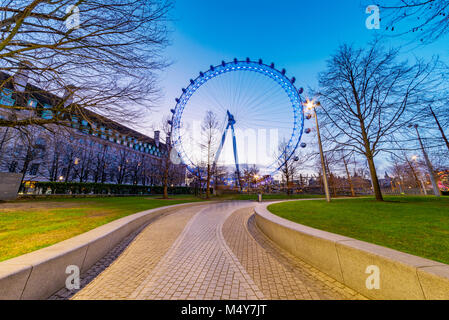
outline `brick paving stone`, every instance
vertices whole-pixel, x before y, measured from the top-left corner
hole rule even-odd
[[[153,269],[160,260],[170,248],[191,218],[196,214],[200,207],[195,208],[181,209],[180,211],[162,218],[154,222],[144,229],[118,258],[104,271],[84,288],[71,298],[73,299],[86,300],[108,300],[112,299],[117,300],[127,299],[132,292],[140,285],[143,280]]]
[[[297,300],[302,299],[366,299],[366,298],[333,279],[282,249],[265,236],[257,227],[255,223],[254,210],[250,208],[239,210],[233,213],[223,226],[223,233],[226,240],[241,263],[252,277],[267,299]]]
[[[145,228],[112,264],[97,277],[71,298],[76,299],[143,299],[179,300],[186,299],[240,300],[271,299],[359,299],[363,297],[281,249],[264,236],[255,226],[253,211],[254,204],[250,202],[225,202],[200,207],[185,209],[159,219]]]

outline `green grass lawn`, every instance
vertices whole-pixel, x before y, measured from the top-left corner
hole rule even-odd
[[[449,264],[449,197],[440,198],[432,197],[405,197],[386,197],[384,202],[377,202],[372,199],[342,199],[333,201],[329,204],[324,201],[304,201],[290,202],[270,205],[268,209],[276,215],[301,224],[384,246],[422,257]]]
[[[155,197],[125,197],[103,198],[73,198],[42,200],[29,200],[0,203],[0,261],[5,260],[46,247],[88,231],[117,219],[139,212],[169,205],[198,201],[200,200],[191,196],[177,196],[169,200],[162,200]]]

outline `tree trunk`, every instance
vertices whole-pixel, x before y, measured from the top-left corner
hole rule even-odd
[[[337,197],[336,187],[335,184],[335,180],[334,176],[330,170],[329,163],[329,162],[325,156],[325,165],[327,169],[327,172],[329,176],[329,182],[331,189],[332,187],[332,192],[334,197]]]
[[[210,164],[208,164],[207,171],[207,181],[206,188],[207,186],[206,193],[206,199],[210,199],[210,182],[211,176],[210,178],[211,172]]]
[[[381,191],[379,181],[377,175],[376,168],[375,168],[373,152],[371,148],[370,141],[369,141],[365,125],[363,120],[361,118],[360,123],[361,129],[365,150],[365,154],[369,166],[372,184],[373,189],[375,197],[377,201],[383,201],[383,197]],[[361,114],[359,104],[358,107],[359,114]]]
[[[169,159],[166,159],[165,164],[164,172],[163,177],[163,189],[164,194],[163,195],[163,199],[168,199],[168,187],[169,163],[168,164]]]
[[[71,174],[72,164],[73,160],[71,156],[69,164],[67,168],[67,171],[65,179],[65,183],[68,183],[70,174]]]
[[[2,150],[3,150],[3,146],[5,142],[9,131],[9,127],[7,127],[3,136],[2,140],[0,144],[0,159],[1,161],[4,153]]]
[[[27,152],[26,159],[25,157],[23,168],[21,173],[22,173],[21,181],[19,187],[19,192],[21,191],[23,182],[25,178],[26,174],[26,173],[28,170],[29,165],[31,161],[31,156],[30,152],[31,152],[28,148]]]
[[[375,196],[377,201],[383,201],[383,197],[381,191],[379,182],[373,158],[372,156],[368,157],[367,158],[371,176],[374,193]]]

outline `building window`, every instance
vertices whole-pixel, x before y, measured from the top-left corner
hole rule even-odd
[[[38,164],[32,164],[32,165],[30,169],[30,175],[32,176],[36,176],[38,172],[39,168],[40,165]]]
[[[17,145],[15,149],[14,155],[15,154],[17,156],[21,154],[24,150],[24,146],[22,145]]]
[[[53,114],[52,111],[48,110],[44,110],[47,109],[51,109],[52,107],[50,105],[46,104],[43,107],[44,109],[41,114],[41,116],[43,119],[50,120],[53,118]]]
[[[18,165],[17,161],[14,161],[10,163],[9,170],[10,173],[15,173],[17,169],[17,165]]]
[[[72,118],[72,127],[78,129],[79,129],[79,120],[77,116],[73,115]]]
[[[8,106],[12,106],[15,104],[15,100],[11,98],[12,96],[12,90],[6,88],[2,88],[0,92],[0,104],[6,105]]]

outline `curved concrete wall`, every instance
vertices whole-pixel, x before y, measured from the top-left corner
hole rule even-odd
[[[201,205],[204,203],[189,203],[154,209],[146,211],[122,218],[70,239],[61,242],[49,247],[14,258],[0,263],[0,300],[15,300],[24,299],[29,300],[46,299],[65,286],[65,281],[69,275],[65,273],[67,266],[74,265],[79,267],[81,273],[87,270],[127,236],[145,224],[164,215],[182,208]]]
[[[369,298],[376,299],[411,299],[415,300],[430,299],[449,299],[449,265],[444,264],[350,238],[301,225],[276,216],[267,210],[268,204],[256,206],[256,224],[268,237],[280,246],[294,255],[335,279]],[[368,278],[376,275],[368,267],[377,267],[379,272],[379,288],[368,289],[367,280],[372,283]]]

